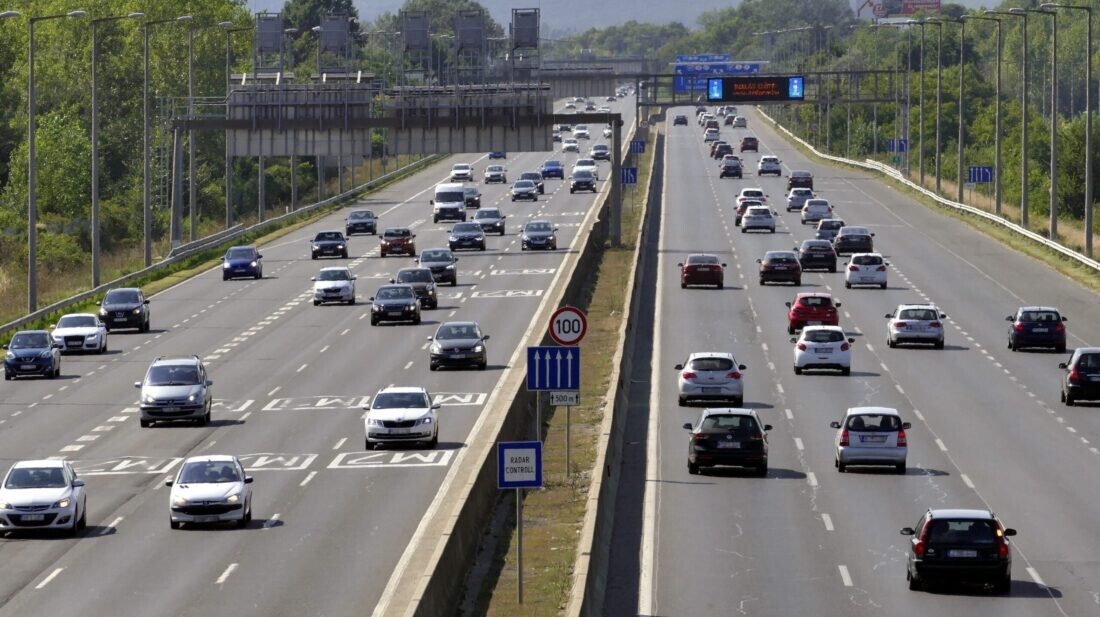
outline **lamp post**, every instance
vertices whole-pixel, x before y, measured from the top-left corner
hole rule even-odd
[[[919,82],[920,88],[919,92],[918,113],[918,163],[920,184],[923,188],[925,177],[925,172],[923,161],[924,105],[924,73],[923,69],[925,45],[925,37],[924,20],[908,20],[907,22],[910,26],[915,25],[920,26],[920,51]]]
[[[958,21],[960,28],[959,51],[959,82],[958,105],[958,123],[957,184],[957,201],[962,204],[964,195],[964,183],[963,179],[965,134],[964,113],[964,85],[965,63],[965,28],[967,15],[963,15]]]
[[[100,239],[99,208],[99,165],[98,142],[99,123],[98,114],[98,92],[97,81],[98,51],[97,24],[127,19],[144,19],[144,13],[138,12],[132,12],[126,15],[98,18],[90,21],[91,31],[91,176],[91,238],[92,260],[92,288],[98,287],[100,283]]]
[[[225,50],[226,95],[227,117],[228,115],[231,86],[232,42],[231,38],[234,33],[252,30],[248,27],[236,27],[234,23],[229,21],[224,21],[217,24],[224,30],[226,43]],[[225,226],[227,230],[233,225],[232,204],[232,159],[229,141],[227,137],[225,148]]]
[[[293,149],[290,158],[291,193],[290,210],[293,211],[296,209],[297,201],[297,168],[296,153]],[[284,34],[291,37],[299,33],[299,29],[291,27],[284,29]],[[297,132],[292,133],[295,146],[297,141]]]
[[[1093,245],[1093,159],[1092,136],[1092,48],[1092,7],[1082,5],[1067,5],[1055,3],[1042,3],[1040,9],[1054,9],[1083,10],[1087,12],[1086,49],[1085,104],[1086,108],[1085,115],[1085,201],[1084,220],[1085,230],[1085,254],[1091,258]]]
[[[35,109],[36,105],[36,87],[34,73],[35,62],[34,57],[34,38],[35,24],[42,21],[66,18],[82,18],[86,16],[86,11],[76,10],[67,13],[45,16],[31,17],[28,21],[29,32],[28,45],[28,180],[27,184],[28,210],[28,312],[34,312],[37,308],[37,213],[36,192],[37,170],[35,133],[36,129]],[[2,18],[16,17],[21,14],[13,11],[0,14]]]
[[[143,160],[144,164],[143,183],[143,225],[144,247],[144,263],[146,267],[152,265],[152,235],[151,168],[150,153],[151,139],[149,82],[150,78],[149,53],[150,31],[153,26],[191,20],[190,15],[181,17],[148,21],[143,22]]]
[[[1058,119],[1058,93],[1057,84],[1058,80],[1057,65],[1057,11],[1038,9],[1025,9],[1030,13],[1049,15],[1052,19],[1051,58],[1051,83],[1050,104],[1051,114],[1050,137],[1050,189],[1049,212],[1049,226],[1048,237],[1052,240],[1057,241],[1057,220],[1058,212],[1057,191],[1058,155],[1057,125]]]
[[[997,26],[996,73],[996,85],[995,134],[995,157],[994,178],[995,212],[998,216],[1002,216],[1002,191],[1001,172],[1002,168],[1001,137],[1002,78],[1001,63],[1003,41],[1002,34],[1002,24],[1000,18],[983,16],[971,15],[973,19],[996,22]]]
[[[942,165],[941,147],[942,143],[941,120],[942,90],[942,43],[943,19],[924,19],[927,24],[937,26],[937,59],[936,82],[936,101],[935,158],[935,183],[937,195],[941,193]]]
[[[1027,229],[1029,220],[1028,201],[1029,174],[1028,153],[1028,44],[1027,30],[1028,20],[1026,11],[1021,8],[1013,8],[1005,11],[986,10],[985,14],[993,14],[1012,17],[1018,17],[1023,19],[1021,93],[1021,226]]]

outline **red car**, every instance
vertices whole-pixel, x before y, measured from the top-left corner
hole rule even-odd
[[[785,305],[789,308],[788,319],[788,333],[792,334],[808,325],[828,325],[835,326],[839,325],[839,315],[837,309],[842,305],[838,302],[834,302],[832,296],[827,293],[799,293],[793,303],[788,301]]]
[[[697,254],[689,256],[686,262],[679,263],[681,288],[685,288],[689,285],[714,285],[719,289],[723,288],[725,263],[720,263],[715,255]]]
[[[380,252],[382,257],[386,257],[387,255],[400,254],[416,256],[416,249],[414,240],[416,236],[409,228],[386,228],[380,239],[381,243]]]
[[[740,144],[740,152],[744,152],[750,150],[754,152],[758,152],[758,139],[755,137],[744,137]]]

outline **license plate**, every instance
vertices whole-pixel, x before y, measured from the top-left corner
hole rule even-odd
[[[1096,382],[1100,381],[1100,375],[1092,375],[1088,377],[1090,381]]]
[[[386,314],[389,316],[399,316],[403,313],[400,311],[388,311]]]
[[[832,349],[828,347],[824,347],[822,348],[816,348],[814,349],[814,353],[821,354],[830,354],[832,351]]]
[[[740,449],[741,445],[741,442],[725,441],[719,441],[716,446],[720,449]]]
[[[162,411],[167,412],[177,412],[181,409],[179,407],[169,406],[171,407],[166,407],[162,408]]]
[[[1045,333],[1049,332],[1047,328],[1041,328],[1035,327],[1037,328],[1033,328],[1033,332],[1038,333]]]
[[[452,354],[451,357],[455,359],[465,359],[467,356],[467,354],[459,353],[455,353],[457,354]]]
[[[198,523],[210,523],[219,521],[217,516],[206,515],[208,516],[198,516],[194,517],[193,522]]]
[[[947,551],[947,556],[951,558],[977,558],[977,550],[957,549],[952,549]]]
[[[32,370],[36,367],[35,366],[34,364],[24,364],[20,366],[22,370]]]
[[[46,517],[42,514],[27,514],[21,516],[21,520],[25,522],[29,522],[44,521]]]
[[[807,326],[808,325],[821,325],[822,322],[819,320],[815,320],[813,321],[809,321],[805,322]]]
[[[860,437],[861,442],[866,443],[884,443],[886,439],[886,435],[864,435]]]
[[[389,434],[394,435],[399,435],[411,433],[411,429],[405,428],[394,428],[388,430]]]
[[[786,270],[787,270],[787,267],[785,266],[773,266],[773,270],[779,271]]]
[[[859,277],[861,282],[872,282],[875,280],[874,277],[868,276],[862,276],[860,277]]]
[[[714,394],[723,392],[721,387],[703,387],[701,391],[705,394]]]
[[[124,322],[126,318],[122,317],[117,317],[113,319],[113,321],[118,322]]]

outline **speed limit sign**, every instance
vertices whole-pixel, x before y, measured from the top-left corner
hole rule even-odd
[[[585,313],[576,307],[565,306],[558,309],[551,318],[549,333],[554,342],[564,346],[577,345],[583,338],[587,329],[587,323]]]

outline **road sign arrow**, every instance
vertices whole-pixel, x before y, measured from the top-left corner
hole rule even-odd
[[[569,388],[573,387],[571,382],[572,372],[571,370],[566,370],[566,385],[565,387]],[[567,351],[567,367],[571,367],[573,358],[572,351],[571,349]]]
[[[561,365],[562,355],[559,349],[556,353],[556,361],[557,359],[556,368],[556,374],[557,378],[558,386],[560,386],[562,377],[561,369]]]
[[[537,350],[534,355],[535,365],[535,369],[534,374],[535,384],[536,388],[542,387],[539,380],[539,369],[540,355]]]

